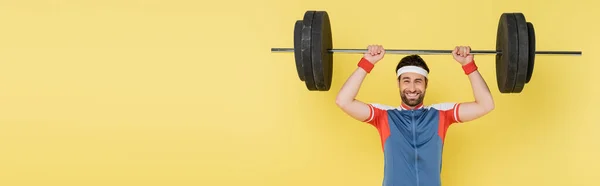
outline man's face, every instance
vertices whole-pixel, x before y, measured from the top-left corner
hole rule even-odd
[[[403,103],[407,105],[412,107],[416,106],[421,103],[422,103],[425,95],[427,84],[426,80],[424,76],[416,73],[405,73],[400,76],[398,83],[400,93]]]

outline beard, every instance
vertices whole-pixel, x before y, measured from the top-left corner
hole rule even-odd
[[[404,103],[405,104],[412,107],[416,106],[422,103],[424,98],[424,92],[416,91],[411,93],[417,93],[418,95],[418,97],[416,98],[410,98],[410,99],[405,95],[411,92],[403,91],[405,92],[401,92],[401,98]]]

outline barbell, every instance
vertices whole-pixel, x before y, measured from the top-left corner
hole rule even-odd
[[[523,13],[516,12],[512,13],[502,13],[499,20],[496,38],[496,50],[472,50],[470,54],[496,55],[496,77],[498,89],[502,93],[520,93],[531,79],[534,67],[534,59],[536,55],[582,55],[582,51],[536,51],[535,36],[534,28],[532,22],[527,22]],[[318,11],[310,10],[305,12],[303,20],[296,20],[294,27],[294,48],[271,48],[271,52],[293,52],[294,54],[297,71],[300,80],[305,82],[307,89],[311,91],[328,91],[331,87],[333,68],[333,53],[365,53],[367,49],[334,49],[332,45],[332,35],[329,14],[325,11]],[[412,54],[429,55],[450,54],[453,50],[425,50],[403,49],[386,49],[386,54]]]

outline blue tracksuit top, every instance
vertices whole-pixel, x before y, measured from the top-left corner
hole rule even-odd
[[[441,180],[442,154],[445,135],[449,126],[454,123],[460,123],[458,112],[460,104],[456,103],[441,103],[428,106],[419,105],[412,109],[403,104],[398,107],[394,107],[373,103],[367,105],[370,107],[370,117],[363,122],[371,124],[378,130],[384,155],[384,176],[382,186],[441,186]]]

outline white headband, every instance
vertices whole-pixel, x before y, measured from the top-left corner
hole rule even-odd
[[[401,77],[399,76],[403,74],[403,73],[412,72],[422,75],[426,77],[428,76],[428,74],[426,70],[420,67],[414,66],[405,66],[403,67],[398,69],[397,72],[397,77]]]

